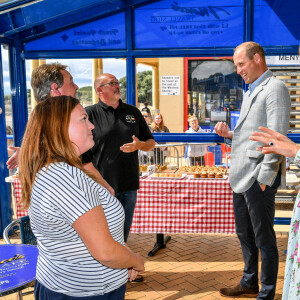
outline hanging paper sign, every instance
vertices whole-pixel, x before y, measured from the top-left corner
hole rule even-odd
[[[161,79],[161,95],[180,95],[180,76],[162,76]]]

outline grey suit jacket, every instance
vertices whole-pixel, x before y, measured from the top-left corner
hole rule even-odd
[[[265,155],[255,149],[263,144],[259,142],[249,140],[249,136],[255,131],[259,131],[257,127],[263,126],[279,132],[286,135],[288,130],[290,114],[290,99],[288,90],[284,83],[273,76],[271,71],[268,70],[264,75],[263,79],[260,84],[256,87],[249,97],[249,90],[245,93],[238,122],[233,133],[231,158],[230,167],[230,182],[232,190],[236,193],[242,193],[246,191],[251,187],[256,179],[261,183],[272,186],[280,167],[285,177],[285,161],[284,157],[276,154],[267,154]]]

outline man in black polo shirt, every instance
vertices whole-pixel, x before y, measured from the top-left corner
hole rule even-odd
[[[94,81],[94,87],[99,98],[99,103],[85,108],[90,120],[96,128],[93,131],[95,145],[90,151],[83,155],[83,160],[87,169],[95,167],[112,188],[115,190],[115,195],[123,205],[125,213],[124,236],[126,242],[128,237],[133,217],[139,185],[139,173],[138,150],[149,151],[155,147],[155,141],[139,109],[134,106],[123,103],[120,99],[120,88],[119,83],[115,76],[108,74],[102,74]]]

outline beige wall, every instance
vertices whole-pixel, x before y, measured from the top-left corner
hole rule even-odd
[[[184,112],[184,74],[183,70],[184,64],[183,58],[159,58],[159,109],[164,118],[165,125],[169,128],[170,132],[183,132]],[[180,95],[176,96],[172,95],[161,95],[161,76],[180,76]]]

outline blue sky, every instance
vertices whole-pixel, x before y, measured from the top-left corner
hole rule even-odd
[[[57,62],[57,61],[70,67],[70,72],[74,78],[74,82],[79,86],[79,88],[86,86],[92,86],[92,59],[54,59],[50,59],[45,62]],[[103,68],[104,72],[113,74],[119,79],[126,75],[126,61],[123,59],[103,59]],[[1,48],[2,56],[3,71],[4,89],[4,93],[5,95],[10,93],[9,75],[8,62],[8,51],[3,49],[3,47]],[[27,88],[30,88],[30,78],[31,72],[30,61],[26,61],[26,74]],[[138,65],[137,70],[139,72],[146,70],[151,70],[151,68],[143,65]]]

